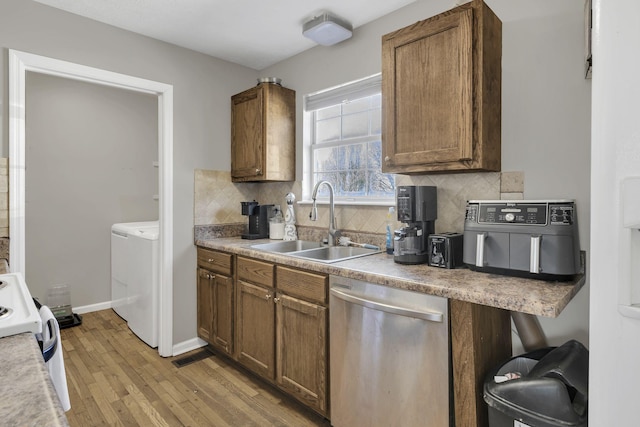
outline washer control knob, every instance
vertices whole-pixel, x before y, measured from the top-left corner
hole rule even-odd
[[[505,216],[505,220],[509,222],[510,222],[514,221],[515,217],[513,213],[507,213]]]

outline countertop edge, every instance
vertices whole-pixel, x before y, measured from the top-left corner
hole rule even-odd
[[[196,240],[195,245],[283,265],[357,280],[361,280],[391,287],[429,294],[502,309],[553,318],[558,317],[571,300],[587,282],[584,274],[577,275],[569,282],[554,282],[477,272],[464,268],[448,270],[426,265],[403,265],[395,263],[392,256],[382,253],[345,261],[328,264],[297,258],[282,254],[263,251],[251,248],[254,244],[272,242],[268,239],[260,240],[245,240],[238,237]]]

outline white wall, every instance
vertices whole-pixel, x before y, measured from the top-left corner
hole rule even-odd
[[[589,250],[589,197],[590,81],[584,79],[583,0],[485,0],[503,23],[502,138],[502,171],[523,171],[525,176],[525,198],[573,198],[577,200],[582,250]],[[264,70],[262,75],[282,77],[284,85],[297,90],[298,118],[298,177],[301,177],[302,149],[302,96],[309,93],[377,73],[381,70],[381,37],[385,34],[454,7],[456,2],[419,1],[356,30],[352,39],[332,47],[319,46]],[[589,297],[587,284],[557,319],[540,319],[551,345],[558,345],[573,337],[588,346]]]
[[[0,46],[3,51],[0,57],[0,93],[2,121],[2,157],[8,156],[8,103],[7,49],[10,48],[156,81],[173,85],[174,91],[174,278],[174,344],[196,337],[196,252],[193,243],[193,207],[194,169],[230,170],[230,96],[256,84],[256,71],[106,25],[42,5],[31,0],[3,0],[0,4]]]
[[[629,260],[630,230],[622,229],[620,203],[620,180],[626,176],[640,176],[640,87],[637,82],[640,65],[640,28],[637,21],[640,14],[640,4],[635,0],[604,1],[594,0],[594,44],[592,154],[592,221],[591,225],[592,247],[591,257],[590,382],[590,426],[638,426],[638,385],[640,381],[640,320],[623,317],[617,310],[621,289],[628,279],[630,263],[638,267],[638,260]]]
[[[114,223],[158,220],[159,202],[152,197],[158,194],[158,168],[152,165],[158,158],[158,101],[156,96],[36,73],[28,72],[26,82],[26,102],[27,108],[25,153],[28,166],[26,170],[25,254],[27,260],[24,274],[31,294],[45,304],[49,290],[53,285],[66,284],[71,292],[73,308],[111,300],[110,264],[110,227]]]

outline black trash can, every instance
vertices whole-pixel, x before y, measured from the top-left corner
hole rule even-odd
[[[484,386],[484,399],[489,407],[489,427],[586,427],[588,423],[588,350],[579,342],[572,340],[559,347],[541,349],[515,357],[493,370],[487,376]]]

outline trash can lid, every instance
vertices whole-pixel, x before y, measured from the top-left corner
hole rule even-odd
[[[588,378],[588,351],[580,343],[572,340],[557,348],[552,348],[525,354],[511,359],[488,374],[484,387],[484,399],[489,406],[513,418],[529,424],[542,427],[567,426],[587,426]],[[498,382],[494,381],[496,376],[502,376],[519,368],[519,378]]]

